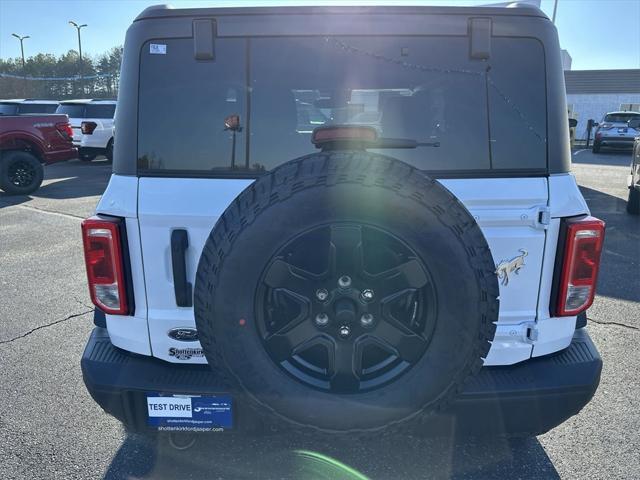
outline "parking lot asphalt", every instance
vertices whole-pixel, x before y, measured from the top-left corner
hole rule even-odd
[[[341,440],[316,442],[292,437],[246,440],[204,438],[188,451],[176,451],[163,439],[152,441],[125,433],[119,423],[102,412],[87,393],[82,382],[79,359],[92,326],[91,308],[86,286],[79,227],[82,218],[91,215],[111,172],[106,161],[61,163],[47,168],[44,186],[31,197],[0,196],[0,478],[69,479],[208,478],[340,478],[329,474],[330,461],[313,461],[299,450],[317,451],[355,469],[371,479],[456,478],[629,478],[640,478],[640,415],[638,411],[640,348],[640,220],[624,213],[629,153],[603,153],[596,155],[587,150],[574,152],[574,171],[593,214],[605,220],[608,226],[597,298],[588,315],[590,332],[605,362],[601,384],[593,400],[580,414],[542,437],[520,440],[456,440],[401,438],[376,441]]]

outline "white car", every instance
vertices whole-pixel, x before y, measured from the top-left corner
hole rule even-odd
[[[551,21],[535,6],[515,4],[514,8],[402,7],[232,8],[174,9],[150,7],[129,27],[124,48],[113,174],[94,215],[81,225],[95,325],[82,358],[83,379],[94,400],[133,431],[211,432],[224,438],[228,430],[355,434],[416,433],[541,434],[579,412],[591,399],[599,383],[602,361],[586,329],[586,311],[593,302],[605,224],[592,216],[571,172],[567,109],[557,33]]]
[[[113,132],[116,101],[112,100],[86,99],[61,101],[55,113],[68,114],[73,131],[73,144],[78,147],[80,158],[89,162],[99,155],[104,155],[110,162],[113,158]]]

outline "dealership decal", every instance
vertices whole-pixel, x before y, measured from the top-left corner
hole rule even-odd
[[[169,350],[169,356],[174,357],[179,360],[188,360],[194,357],[204,357],[204,354],[202,348],[181,348],[171,347]]]

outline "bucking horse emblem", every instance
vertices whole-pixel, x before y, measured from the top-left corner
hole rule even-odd
[[[517,256],[510,260],[503,260],[496,265],[496,273],[503,286],[507,286],[509,283],[511,273],[519,274],[520,269],[525,266],[524,259],[528,254],[527,250],[519,249],[520,255]]]

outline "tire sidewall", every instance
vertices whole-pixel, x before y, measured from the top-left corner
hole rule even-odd
[[[113,162],[113,142],[114,142],[113,138],[111,139],[110,139],[105,150],[105,156],[109,162]]]
[[[634,186],[630,186],[627,204],[626,208],[628,213],[632,215],[640,215],[640,187]]]

